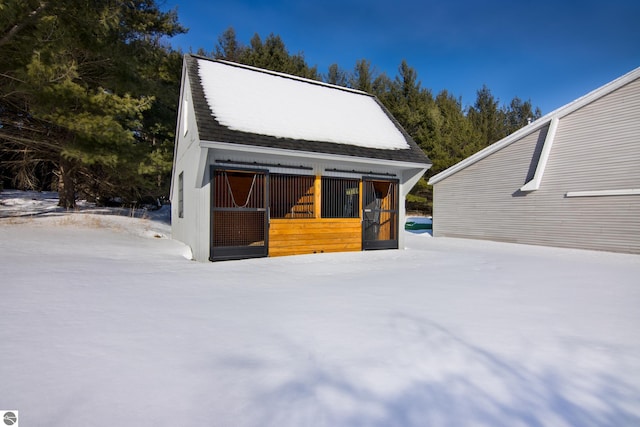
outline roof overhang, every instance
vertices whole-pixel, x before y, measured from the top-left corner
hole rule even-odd
[[[262,154],[268,154],[292,158],[306,158],[315,160],[376,165],[391,167],[398,170],[413,169],[422,169],[426,170],[431,167],[431,163],[410,162],[394,160],[370,158],[332,154],[298,150],[289,150],[277,148],[221,142],[211,141],[200,141],[200,147],[229,151]]]

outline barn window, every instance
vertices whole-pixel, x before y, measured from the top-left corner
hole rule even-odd
[[[315,214],[314,195],[314,185],[315,177],[311,176],[307,176],[276,174],[270,175],[269,197],[270,203],[270,214],[271,218],[314,218]]]
[[[184,182],[183,173],[182,171],[179,175],[178,180],[178,217],[183,219],[184,215]]]
[[[359,218],[359,180],[354,179],[323,177],[321,189],[321,214],[322,218]]]

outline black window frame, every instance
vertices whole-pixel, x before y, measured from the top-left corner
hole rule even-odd
[[[269,210],[271,219],[314,219],[317,207],[315,201],[315,181],[316,177],[313,175],[303,175],[280,173],[271,173],[269,177]],[[308,199],[307,210],[298,208],[305,203],[297,203],[304,198]]]
[[[323,176],[321,179],[321,218],[332,218],[355,219],[360,218],[360,184],[361,180],[357,178],[351,178]]]

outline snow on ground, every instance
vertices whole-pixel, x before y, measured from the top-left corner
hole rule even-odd
[[[0,345],[0,410],[18,409],[23,425],[34,426],[547,426],[640,426],[640,256],[439,238],[407,233],[407,250],[325,254],[199,264],[184,258],[185,246],[167,238],[168,224],[159,220],[90,213],[48,212],[49,201],[23,199],[31,215],[15,216],[17,193],[0,193]]]
[[[0,220],[4,220],[0,225],[13,224],[11,225],[24,224],[38,226],[42,225],[55,226],[63,225],[80,226],[87,228],[109,228],[155,238],[170,238],[171,233],[170,216],[170,206],[164,205],[160,209],[152,210],[143,207],[136,209],[129,208],[97,207],[93,204],[82,200],[77,201],[77,208],[71,211],[57,206],[59,196],[54,192],[26,192],[15,190],[6,190],[0,193]],[[37,219],[43,219],[47,219],[42,221],[33,221]]]

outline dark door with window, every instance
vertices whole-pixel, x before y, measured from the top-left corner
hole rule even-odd
[[[212,168],[211,253],[210,257],[211,261],[263,257],[268,255],[268,213],[267,204],[268,198],[267,175],[266,171]]]
[[[382,249],[398,249],[398,180],[387,180],[373,179],[364,178],[363,183],[363,250]]]

